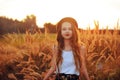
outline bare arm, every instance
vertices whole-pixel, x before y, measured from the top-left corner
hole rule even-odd
[[[56,56],[57,50],[54,45],[53,50],[53,56],[51,65],[52,65],[48,72],[44,78],[43,80],[47,80],[53,73],[56,69],[56,58],[57,54]]]
[[[55,70],[55,67],[51,67],[47,74],[46,75],[43,80],[47,80],[49,77],[49,75],[50,77]]]
[[[84,76],[86,79],[86,80],[90,80],[87,70],[86,65],[85,59],[85,55],[87,52],[87,50],[85,46],[82,46],[80,50],[81,56],[82,65],[81,66],[81,71]]]

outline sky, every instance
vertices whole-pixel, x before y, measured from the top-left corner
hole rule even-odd
[[[41,27],[43,27],[44,23],[48,23],[49,22],[53,24],[56,24],[61,18],[66,17],[72,17],[76,19],[78,23],[80,29],[81,28],[86,29],[89,25],[90,27],[90,29],[94,29],[94,21],[99,21],[100,29],[105,29],[107,25],[109,28],[110,29],[114,29],[114,26],[116,26],[118,20],[120,23],[120,0],[0,0],[0,16],[6,16],[6,17],[15,19],[19,20],[23,20],[28,15],[34,14],[36,17],[37,21],[36,21],[38,26]]]

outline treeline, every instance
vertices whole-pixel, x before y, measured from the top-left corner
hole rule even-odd
[[[15,20],[2,16],[0,18],[0,35],[2,35],[8,33],[26,33],[24,32],[28,31],[32,33],[38,32],[41,33],[47,32],[48,33],[56,33],[56,24],[48,23],[44,23],[44,26],[40,27],[42,28],[38,27],[38,25],[36,23],[36,16],[34,15],[27,15],[26,18],[21,21]],[[96,33],[96,34],[100,33],[99,34],[103,33],[104,34],[109,30],[105,29],[107,30],[99,30],[99,23],[98,22],[96,23],[95,21],[95,25],[96,29],[94,30],[88,30],[90,29],[86,30],[78,29],[82,32],[90,32],[92,34]],[[112,35],[116,30],[110,30],[108,31],[111,32]],[[117,33],[120,34],[120,30],[117,30]]]
[[[38,26],[36,24],[36,16],[32,15],[27,15],[29,16],[25,16],[27,17],[21,21],[15,20],[2,16],[0,18],[0,34],[13,33],[25,33],[27,29],[28,30],[33,30],[38,28]]]
[[[51,23],[45,23],[43,27],[44,28],[39,28],[37,24],[36,23],[36,16],[34,15],[27,15],[29,16],[25,16],[27,17],[21,21],[10,19],[12,18],[8,18],[4,16],[0,16],[0,35],[2,35],[8,33],[26,33],[24,32],[28,31],[32,33],[38,32],[43,33],[46,31],[49,33],[56,33],[56,25]]]

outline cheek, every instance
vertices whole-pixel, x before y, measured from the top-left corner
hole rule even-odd
[[[70,35],[71,34],[74,32],[70,31]]]
[[[71,35],[73,35],[73,32],[71,31],[68,33]]]
[[[65,31],[61,31],[61,32],[62,37],[64,33],[65,35]]]
[[[71,30],[71,37],[73,37],[73,32]]]
[[[61,30],[61,33],[65,33],[67,31],[65,30]]]

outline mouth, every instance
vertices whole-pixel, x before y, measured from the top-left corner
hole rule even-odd
[[[69,34],[65,34],[65,36],[69,36]]]

